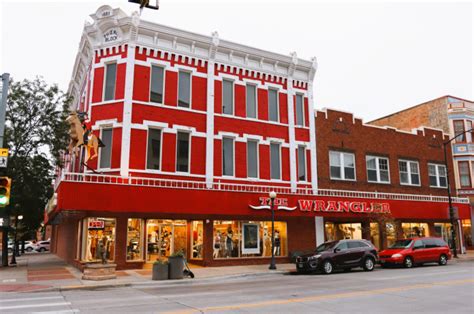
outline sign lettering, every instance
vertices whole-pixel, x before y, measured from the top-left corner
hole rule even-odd
[[[96,220],[91,220],[93,221],[89,221],[88,225],[88,229],[104,229],[105,225],[104,221]]]

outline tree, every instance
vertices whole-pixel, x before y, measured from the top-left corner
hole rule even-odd
[[[32,81],[26,80],[17,83],[11,80],[6,115],[5,142],[10,151],[7,173],[12,179],[12,186],[9,210],[11,215],[23,215],[22,228],[22,233],[31,236],[39,226],[42,220],[45,205],[53,193],[52,184],[55,167],[61,165],[61,153],[66,147],[68,143],[68,127],[65,121],[67,116],[70,99],[58,89],[57,85],[48,86],[42,78],[38,77]]]

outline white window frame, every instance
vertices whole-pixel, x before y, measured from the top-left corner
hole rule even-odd
[[[300,127],[305,127],[305,113],[304,98],[304,94],[298,93],[296,93],[295,96],[295,119],[295,126]],[[302,124],[298,124],[297,119],[298,121],[297,106],[297,102],[296,100],[298,96],[301,96],[302,104]]]
[[[384,157],[371,155],[366,155],[366,162],[367,178],[367,182],[371,183],[386,184],[390,184],[391,180],[390,175],[390,166],[389,159],[388,157]],[[380,160],[384,160],[383,159],[387,160],[388,181],[381,181],[380,178]],[[368,169],[367,164],[368,158],[375,158],[376,160],[376,169]],[[373,181],[369,179],[368,171],[370,170],[376,170],[377,177],[377,181]]]
[[[280,142],[270,142],[269,148],[270,156],[270,180],[273,181],[283,181],[282,174],[282,143]],[[271,171],[272,164],[272,160],[271,145],[274,144],[278,145],[279,149],[279,179],[272,178],[272,169]]]
[[[165,101],[166,81],[166,67],[160,64],[158,64],[152,63],[150,67],[150,75],[149,94],[149,102],[153,104],[159,104],[164,105]],[[162,101],[161,103],[152,101],[151,98],[152,77],[152,68],[155,67],[160,67],[163,71],[163,86],[162,97]],[[179,80],[179,76],[178,74],[178,78]]]
[[[222,176],[224,177],[231,178],[235,178],[236,176],[236,172],[235,174],[236,168],[235,157],[236,153],[235,148],[235,143],[236,141],[234,137],[228,136],[224,136],[223,135],[221,144],[222,143],[221,147],[222,151]],[[224,139],[228,139],[232,140],[233,152],[232,158],[233,160],[233,174],[231,175],[225,175],[224,172]]]
[[[441,188],[445,189],[447,186],[447,176],[448,174],[446,170],[446,166],[442,164],[432,163],[428,163],[428,179],[430,186],[430,187],[437,188]],[[437,184],[436,186],[432,185],[429,179],[430,176],[429,167],[434,165],[436,173],[436,178]],[[445,175],[446,181],[446,185],[441,187],[440,182],[439,168],[442,167],[443,167],[445,171],[446,177]]]
[[[188,70],[183,69],[179,69],[178,72],[178,82],[177,86],[178,90],[177,91],[177,102],[176,104],[177,108],[186,109],[192,109],[192,91],[193,83],[192,85],[193,72]],[[180,74],[179,76],[180,72],[188,73],[190,78],[189,87],[190,89],[189,93],[190,91],[189,97],[190,95],[189,103],[189,107],[185,107],[179,106],[179,84],[180,78],[179,80]],[[164,99],[164,92],[163,94],[163,101]],[[164,83],[163,86],[164,88]]]
[[[357,177],[356,168],[356,163],[355,154],[353,153],[337,151],[329,151],[329,172],[331,180],[352,181],[356,181]],[[339,156],[341,163],[339,167],[341,168],[341,178],[338,178],[332,177],[331,172],[331,166],[332,168],[331,161],[331,153],[335,153],[340,155]],[[352,179],[346,178],[345,171],[344,163],[345,155],[350,155],[353,157],[354,165],[354,179]]]
[[[249,139],[247,140],[246,151],[246,162],[247,178],[252,179],[250,180],[255,180],[260,178],[260,169],[259,164],[260,166],[259,159],[260,156],[259,151],[259,141],[254,139]],[[257,176],[255,177],[250,177],[249,175],[249,171],[248,150],[248,143],[251,142],[256,143],[256,152],[257,156],[256,160]]]
[[[399,173],[400,185],[415,186],[421,186],[421,178],[420,173],[419,162],[418,161],[403,159],[399,159],[398,161]],[[403,183],[401,180],[401,173],[400,162],[404,162],[408,165],[407,166],[408,183]],[[418,179],[419,183],[418,184],[414,184],[413,185],[411,176],[412,174],[410,165],[411,163],[415,163],[417,167],[418,173]]]
[[[246,82],[245,89],[246,96],[245,101],[246,99],[245,105],[246,103],[246,118],[250,119],[254,119],[257,120],[258,118],[258,85],[256,84]],[[249,85],[254,87],[255,89],[255,117],[249,117],[247,114],[247,88]]]
[[[221,97],[222,101],[221,107],[222,115],[227,116],[235,116],[235,82],[233,79],[223,78],[222,81]],[[224,110],[224,81],[230,82],[232,85],[232,114],[225,113]]]
[[[281,119],[280,120],[279,102],[279,94],[280,90],[276,88],[269,87],[268,90],[267,98],[268,100],[268,121],[271,122],[276,123],[280,123]],[[275,91],[276,93],[276,101],[277,117],[277,121],[270,120],[270,90]]]
[[[192,137],[192,133],[188,131],[184,130],[180,130],[178,129],[176,133],[176,152],[175,159],[176,163],[175,166],[175,172],[177,173],[190,174],[191,172],[191,161]],[[188,149],[188,171],[178,171],[178,165],[177,167],[178,159],[178,133],[187,133],[189,136],[188,144],[189,142]]]
[[[99,148],[98,157],[97,168],[103,170],[108,170],[112,169],[112,157],[113,141],[114,129],[112,125],[101,125],[100,128],[100,137],[102,140],[103,136],[103,130],[106,129],[110,129],[112,132],[110,150],[111,148],[110,159],[110,167],[108,167],[104,168],[100,167],[101,161],[100,163],[101,159],[102,147]]]
[[[145,168],[146,170],[157,171],[161,171],[162,169],[162,165],[163,157],[162,159],[163,153],[163,135],[164,131],[163,128],[155,127],[148,127],[147,130],[146,149],[145,164]],[[156,169],[148,168],[148,153],[149,133],[150,129],[160,130],[160,156],[159,169]]]

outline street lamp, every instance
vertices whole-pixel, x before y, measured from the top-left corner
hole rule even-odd
[[[23,219],[23,216],[21,215],[17,215],[15,221],[15,229],[14,236],[13,249],[11,261],[10,265],[16,265],[16,256],[19,256],[18,248],[17,243],[17,235],[18,221]]]
[[[277,196],[276,192],[272,191],[269,193],[269,197],[271,202],[272,224],[272,243],[271,254],[272,252],[271,262],[269,268],[271,270],[276,270],[275,258],[274,254],[275,248],[275,238],[274,219],[274,202]]]
[[[447,187],[449,207],[449,211],[451,227],[451,235],[453,255],[456,259],[457,257],[456,240],[456,224],[454,216],[454,210],[452,205],[451,188],[450,189],[449,171],[447,157],[447,145],[448,145],[454,140],[460,136],[465,134],[469,132],[474,132],[474,129],[470,129],[465,131],[454,136],[454,137],[443,143],[444,155],[444,159],[446,171],[447,181]]]

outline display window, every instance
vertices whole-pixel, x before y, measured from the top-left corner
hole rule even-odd
[[[214,221],[213,230],[213,259],[228,258],[239,258],[262,257],[268,257],[272,255],[272,246],[271,242],[272,232],[271,222],[267,221]],[[275,229],[274,232],[274,256],[288,256],[287,245],[287,227],[286,222],[274,222]]]
[[[143,254],[142,250],[143,244],[143,219],[137,219],[129,218],[127,226],[127,261],[139,261],[143,259]]]
[[[83,229],[82,253],[81,259],[88,262],[95,261],[100,261],[103,259],[110,261],[114,261],[115,251],[116,220],[112,218],[90,218],[84,218],[82,225]]]
[[[346,239],[362,239],[362,223],[338,223],[326,222],[325,225],[326,241],[332,241]]]
[[[430,236],[429,232],[429,228],[427,223],[402,223],[401,225],[404,239],[405,238],[424,237],[426,237]]]
[[[397,236],[397,227],[395,223],[386,223],[385,226],[386,232],[387,247],[391,247],[396,241],[398,237]]]
[[[467,247],[471,247],[473,246],[472,237],[472,231],[471,220],[466,220],[468,219],[460,221],[462,222],[462,230],[464,238],[464,245]]]
[[[158,259],[168,257],[172,254],[181,250],[181,251],[186,252],[187,237],[186,235],[187,231],[187,224],[185,220],[152,219],[148,219],[146,225],[147,251],[146,262],[153,262]]]
[[[378,249],[382,248],[381,247],[380,238],[379,224],[375,222],[376,223],[372,222],[370,224],[370,238],[373,245]]]
[[[192,259],[202,259],[203,257],[203,221],[192,221],[191,232],[192,254]]]

